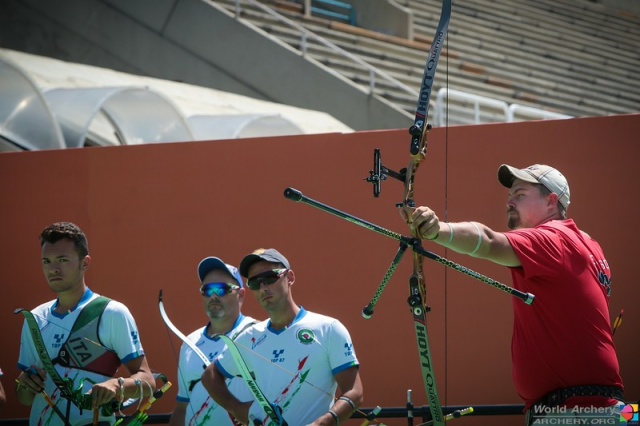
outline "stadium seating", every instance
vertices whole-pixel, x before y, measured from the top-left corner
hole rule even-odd
[[[522,0],[478,0],[471,2],[455,2],[449,29],[449,34],[434,85],[434,92],[444,87],[512,104],[576,117],[630,113],[640,111],[640,80],[633,75],[640,65],[640,19],[628,14],[624,15],[590,1],[566,0],[544,0],[533,2]],[[412,12],[415,36],[412,40],[388,35],[314,16],[305,16],[300,3],[283,0],[263,0],[262,4],[269,6],[340,48],[363,59],[408,87],[418,90],[428,49],[440,15],[441,0],[395,0]],[[375,93],[397,104],[411,114],[415,108],[416,96],[383,79],[371,80],[371,73],[335,49],[314,41],[248,2],[241,2],[240,16],[274,36],[364,86],[373,86]],[[236,0],[212,0],[237,14]],[[485,121],[500,121],[500,117],[487,117]],[[452,120],[462,123],[466,120]]]

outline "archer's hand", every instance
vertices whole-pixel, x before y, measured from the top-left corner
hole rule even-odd
[[[229,411],[235,419],[244,425],[251,425],[255,424],[249,419],[249,412],[252,405],[254,401],[249,401],[247,402],[240,402],[238,405],[231,409]]]
[[[437,238],[440,228],[440,223],[439,219],[433,210],[425,206],[421,206],[414,209],[412,209],[405,207],[399,209],[401,216],[409,226],[412,232],[417,238],[431,240]]]
[[[16,380],[17,384],[20,389],[26,389],[34,393],[40,393],[44,388],[46,376],[46,372],[42,369],[36,366],[32,365],[28,370],[22,371]]]
[[[89,393],[91,394],[92,398],[92,409],[95,409],[114,400],[116,396],[120,390],[120,386],[117,379],[111,379],[101,383],[94,384],[92,388]]]

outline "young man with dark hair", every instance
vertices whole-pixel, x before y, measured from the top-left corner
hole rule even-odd
[[[57,298],[41,305],[26,314],[22,332],[18,366],[21,372],[17,380],[17,397],[20,403],[31,407],[30,424],[65,425],[114,424],[113,401],[124,402],[127,398],[149,396],[155,391],[155,382],[144,353],[135,321],[125,304],[95,294],[85,283],[85,274],[91,263],[86,236],[77,225],[67,222],[57,222],[44,229],[41,234],[42,265],[45,278]],[[122,363],[128,370],[130,377],[113,377]]]

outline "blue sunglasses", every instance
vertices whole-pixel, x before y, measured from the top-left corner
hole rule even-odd
[[[230,283],[218,282],[213,282],[211,283],[207,283],[202,285],[200,290],[201,295],[208,297],[212,297],[214,294],[218,297],[222,297],[228,294],[232,291],[241,287]]]

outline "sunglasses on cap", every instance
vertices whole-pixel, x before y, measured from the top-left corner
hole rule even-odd
[[[260,290],[261,284],[265,284],[267,286],[273,284],[281,278],[289,269],[284,268],[282,269],[276,269],[267,271],[263,273],[257,275],[248,279],[247,283],[247,287],[252,290]]]
[[[208,297],[212,297],[214,294],[218,297],[222,297],[234,290],[240,288],[239,286],[230,283],[220,282],[210,282],[202,285],[200,289],[201,295]]]

